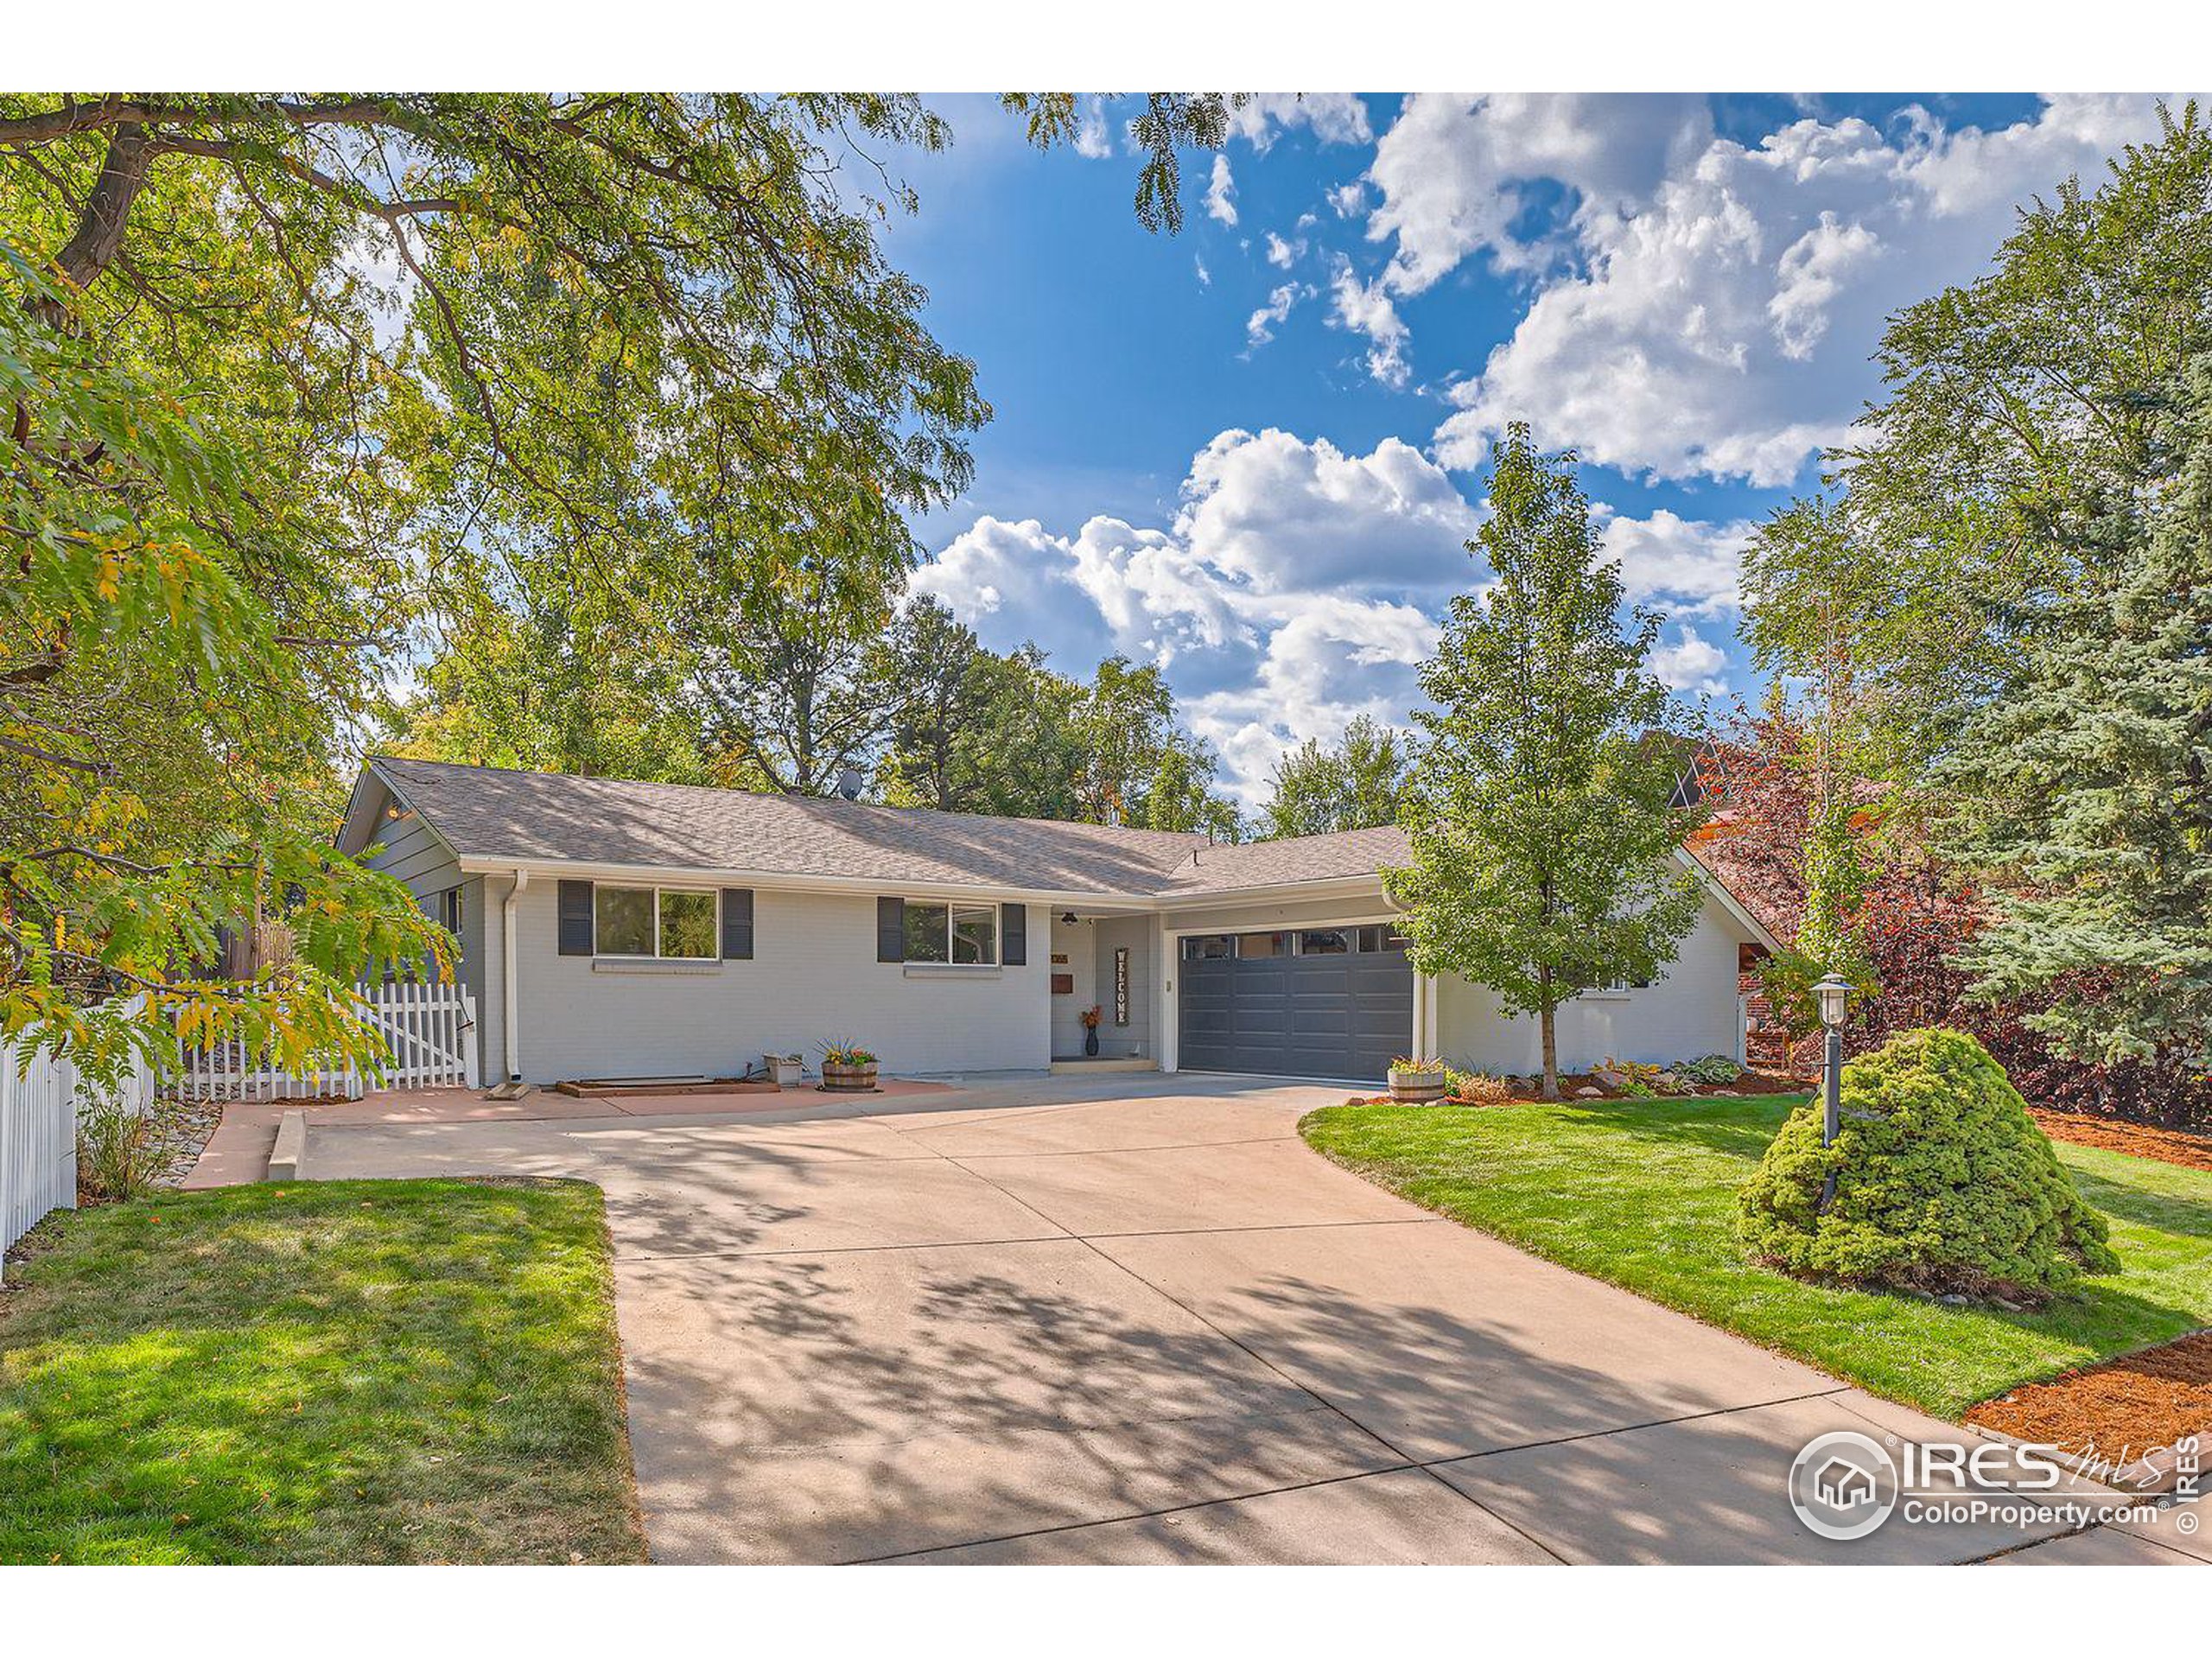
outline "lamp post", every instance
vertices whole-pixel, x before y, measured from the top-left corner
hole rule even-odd
[[[1852,987],[1840,976],[1831,971],[1812,987],[1825,1037],[1823,1077],[1824,1109],[1821,1144],[1826,1147],[1834,1145],[1840,1128],[1840,1073],[1842,1056],[1841,1029]],[[1824,1179],[1819,1209],[1824,1211],[1834,1199],[1837,1175],[1832,1169]]]

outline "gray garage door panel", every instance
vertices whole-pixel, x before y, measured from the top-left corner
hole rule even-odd
[[[1266,958],[1185,960],[1180,965],[1179,1065],[1185,1068],[1278,1075],[1381,1079],[1392,1058],[1405,1052],[1412,1037],[1413,976],[1402,951],[1383,951],[1328,956]]]

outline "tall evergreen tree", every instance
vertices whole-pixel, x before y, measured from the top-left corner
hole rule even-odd
[[[1655,978],[1694,923],[1700,897],[1695,879],[1672,860],[1700,813],[1671,804],[1681,768],[1679,745],[1653,739],[1669,723],[1669,693],[1645,665],[1662,620],[1639,609],[1626,636],[1618,620],[1624,594],[1615,566],[1605,561],[1569,457],[1547,458],[1535,451],[1527,425],[1516,423],[1495,450],[1489,493],[1493,513],[1469,549],[1486,555],[1498,580],[1488,591],[1454,597],[1438,654],[1421,670],[1421,686],[1434,707],[1414,716],[1429,734],[1408,793],[1402,820],[1411,842],[1412,865],[1385,873],[1390,895],[1405,911],[1411,961],[1423,973],[1454,972],[1492,991],[1504,1015],[1536,1015],[1541,1027],[1544,1097],[1559,1097],[1555,1013],[1564,1001],[1601,983]]]
[[[2005,885],[1999,921],[1975,939],[1966,957],[1984,997],[2050,996],[2026,1021],[2080,1058],[2177,1061],[2201,1071],[2212,1064],[2212,354],[2196,361],[2175,419],[2178,474],[2152,510],[2151,532],[2121,559],[2121,575],[2107,591],[2055,604],[2038,615],[2011,696],[1986,705],[1968,723],[1939,776],[1961,798],[1955,850]]]

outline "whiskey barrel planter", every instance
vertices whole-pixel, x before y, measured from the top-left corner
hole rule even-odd
[[[829,1090],[871,1091],[877,1088],[878,1067],[876,1064],[851,1065],[824,1060],[821,1067],[822,1086]]]
[[[1440,1099],[1446,1093],[1446,1076],[1441,1068],[1427,1070],[1394,1068],[1389,1073],[1389,1093],[1394,1101],[1404,1103],[1421,1103]]]

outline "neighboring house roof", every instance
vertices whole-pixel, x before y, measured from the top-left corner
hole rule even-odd
[[[1170,902],[1365,878],[1410,861],[1404,833],[1392,826],[1242,844],[1216,843],[1202,835],[958,813],[695,786],[536,772],[378,756],[367,767],[465,862],[580,865],[823,878],[888,886],[903,883]],[[1774,944],[1711,870],[1685,852],[1681,857],[1762,944]],[[373,837],[374,825],[351,821],[340,843],[356,853]]]

